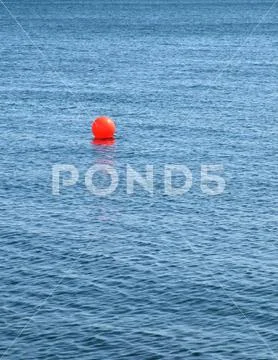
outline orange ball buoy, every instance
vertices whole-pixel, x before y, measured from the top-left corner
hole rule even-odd
[[[116,127],[114,121],[108,117],[104,116],[103,116],[96,118],[94,122],[92,124],[92,132],[96,140],[97,139],[112,139],[114,136],[116,129]]]

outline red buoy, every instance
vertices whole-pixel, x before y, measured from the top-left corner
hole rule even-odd
[[[92,124],[92,132],[96,140],[97,139],[112,139],[114,136],[116,129],[116,127],[114,121],[108,117],[104,116],[103,116],[96,118],[94,122]]]

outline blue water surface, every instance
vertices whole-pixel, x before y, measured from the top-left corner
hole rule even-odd
[[[278,359],[277,208],[278,171],[277,114],[278,4],[268,0],[128,1],[25,1],[8,0],[0,3],[1,75],[0,91],[1,203],[0,359],[56,359],[109,360],[140,359],[263,360]],[[84,185],[85,173],[94,164],[112,165],[119,174],[119,185],[112,195],[101,197],[91,194]],[[193,185],[189,192],[175,197],[164,194],[164,164],[186,165],[193,173]],[[117,122],[117,139],[111,146],[92,145],[90,129],[92,119],[101,113],[110,116]],[[219,164],[227,186],[222,194],[214,196],[204,194],[200,187],[200,164]],[[147,164],[154,166],[154,196],[137,185],[133,196],[126,193],[126,171],[127,163],[143,175]],[[79,181],[75,186],[63,187],[59,196],[52,194],[52,168],[53,164],[72,164],[79,170]]]

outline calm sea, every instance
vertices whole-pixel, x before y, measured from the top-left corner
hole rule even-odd
[[[271,1],[216,0],[180,1],[7,1],[6,9],[0,1],[1,77],[0,89],[1,205],[0,230],[1,237],[0,258],[0,359],[25,360],[48,359],[116,360],[133,359],[269,360],[278,358],[278,303],[277,232],[278,218],[277,113],[278,5]],[[84,185],[85,172],[94,164],[110,165],[119,173],[119,185],[113,194],[103,197],[91,194]],[[174,197],[165,195],[163,173],[165,164],[186,165],[192,173],[193,185],[187,193]],[[106,146],[91,143],[90,121],[100,114],[111,116],[117,122],[117,136],[114,145]],[[224,170],[218,174],[227,182],[224,193],[214,196],[204,194],[200,187],[200,169],[202,164],[221,165]],[[128,164],[145,176],[145,165],[154,165],[154,196],[137,185],[133,195],[127,195],[125,169]],[[52,195],[52,168],[53,164],[72,164],[79,170],[79,183],[70,187],[61,186],[60,196]],[[96,183],[104,185],[109,179],[96,173]],[[176,178],[178,187],[182,179]]]

